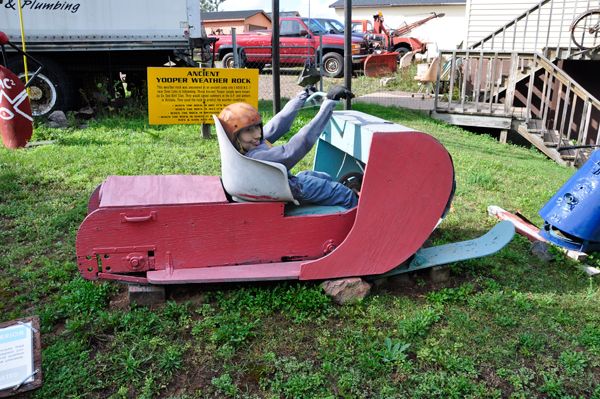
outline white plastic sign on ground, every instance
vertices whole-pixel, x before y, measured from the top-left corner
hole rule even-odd
[[[0,329],[0,390],[13,387],[20,384],[25,384],[34,381],[33,336],[32,323],[29,322]]]

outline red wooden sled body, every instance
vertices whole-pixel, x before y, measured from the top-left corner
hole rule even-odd
[[[80,227],[77,238],[78,271],[87,279],[105,279],[139,283],[161,284],[299,279],[303,280],[375,275],[387,272],[411,257],[427,239],[441,218],[451,195],[454,177],[451,156],[434,137],[357,112],[342,111],[336,115],[318,143],[314,169],[327,172],[334,177],[352,170],[365,169],[358,207],[351,210],[299,207],[281,202],[234,203],[229,201],[218,176],[109,176],[93,194],[88,209],[89,214]]]

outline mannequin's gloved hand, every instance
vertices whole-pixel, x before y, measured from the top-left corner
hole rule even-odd
[[[338,101],[341,99],[347,99],[345,98],[351,99],[355,97],[355,96],[350,90],[345,87],[340,85],[337,85],[330,88],[327,93],[327,98],[331,100],[335,100]]]
[[[312,85],[308,85],[304,87],[304,92],[306,92],[309,96],[317,92],[318,90]]]

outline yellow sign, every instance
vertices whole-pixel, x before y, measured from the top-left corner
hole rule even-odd
[[[232,103],[244,102],[258,108],[258,69],[211,69],[189,68],[148,68],[149,124],[187,124],[214,123],[212,115],[218,115],[224,107]]]

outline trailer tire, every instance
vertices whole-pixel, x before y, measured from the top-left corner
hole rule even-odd
[[[340,54],[334,52],[330,52],[323,56],[323,75],[327,77],[339,78],[343,76],[344,70],[343,59]]]
[[[35,58],[43,65],[43,69],[33,82],[29,86],[31,108],[33,116],[41,116],[48,115],[55,110],[67,111],[72,109],[74,99],[72,82],[69,79],[61,66],[51,59],[43,56],[35,55]],[[23,58],[19,57],[13,57],[8,61],[9,69],[12,71],[25,83],[24,63]],[[28,63],[28,76],[32,77],[39,66],[29,58]]]

